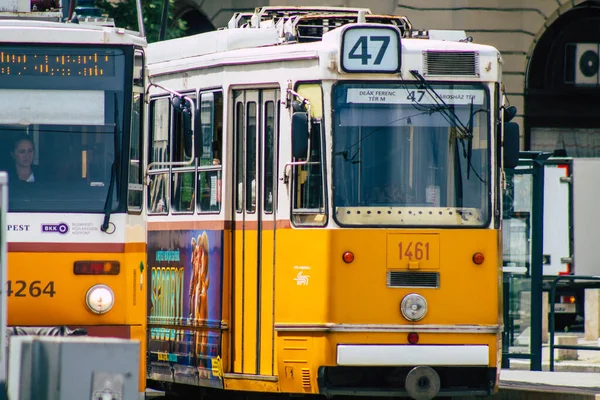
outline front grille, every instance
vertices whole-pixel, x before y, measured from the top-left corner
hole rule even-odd
[[[306,368],[302,368],[301,371],[301,373],[302,387],[306,389],[310,389],[311,385],[310,369]]]
[[[438,272],[415,272],[393,271],[387,271],[387,287],[392,288],[440,288],[440,277]]]
[[[478,76],[479,76],[479,54],[476,52],[450,51],[423,51],[423,70],[425,76],[440,75]]]

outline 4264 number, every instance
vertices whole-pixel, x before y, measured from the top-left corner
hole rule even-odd
[[[50,281],[44,285],[41,281],[37,281],[27,282],[22,280],[18,280],[14,281],[8,280],[6,286],[7,296],[22,297],[39,297],[45,295],[45,296],[54,297],[55,294],[54,281]]]

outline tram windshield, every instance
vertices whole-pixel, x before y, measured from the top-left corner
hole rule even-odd
[[[8,170],[10,189],[10,211],[23,212],[103,212],[111,183],[116,185],[120,171],[117,154],[122,146],[124,109],[124,105],[125,55],[121,49],[77,47],[26,46],[0,46],[0,170]],[[116,186],[113,190],[112,210],[119,207]]]
[[[427,85],[403,83],[384,84],[371,83],[336,84],[333,93],[333,175],[334,215],[337,222],[342,225],[428,226],[483,226],[489,224],[491,196],[490,187],[490,116],[488,92],[484,85],[433,84]]]

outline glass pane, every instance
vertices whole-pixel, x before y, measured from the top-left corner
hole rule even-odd
[[[508,342],[508,352],[514,354],[529,354],[531,350],[530,346],[531,306],[531,279],[523,275],[514,275],[505,276],[504,285],[509,288],[504,290],[508,292],[509,302],[504,301],[508,309],[508,321],[505,321],[506,326],[505,331],[509,334],[505,338]]]
[[[503,268],[505,272],[525,274],[529,274],[530,270],[531,254],[531,231],[532,193],[533,175],[513,175],[510,171],[506,171],[507,179],[507,185],[503,199],[503,220],[502,224],[503,240]]]
[[[112,198],[108,199],[111,182],[116,189],[127,185],[129,171],[123,171],[114,161],[129,158],[129,146],[123,135],[129,128],[129,123],[125,127],[123,109],[131,107],[131,87],[126,91],[125,75],[126,55],[121,49],[86,46],[62,46],[10,45],[3,42],[0,51],[4,56],[0,62],[0,169],[8,172],[10,189],[10,210],[14,212],[90,212],[101,213],[110,202],[114,212],[125,199],[119,199],[120,190],[112,190]],[[117,151],[122,157],[116,157]]]
[[[221,173],[220,169],[222,153],[221,149],[222,143],[222,92],[210,92],[201,94],[200,113],[200,133],[196,142],[199,154],[199,167],[197,188],[198,212],[219,212],[221,201]],[[237,130],[236,135],[243,133],[242,126],[243,119],[238,119],[236,126]],[[237,112],[242,112],[243,108],[242,103],[239,103]],[[237,119],[244,115],[243,113],[236,115]],[[211,167],[215,167],[215,169],[207,170]],[[238,162],[238,171],[241,166]],[[242,160],[240,155],[237,160]],[[238,201],[242,198],[243,197],[238,197]],[[239,209],[241,212],[241,203]]]
[[[256,141],[257,135],[256,102],[247,102],[247,125],[246,148],[246,211],[250,212],[254,212],[256,208]]]
[[[143,194],[142,178],[141,147],[140,127],[141,123],[141,105],[143,104],[142,95],[134,93],[133,102],[131,127],[130,154],[129,179],[128,196],[128,208],[141,209]]]
[[[527,174],[515,174],[507,170],[507,186],[503,196],[503,258],[504,288],[508,301],[505,300],[506,311],[505,334],[509,353],[530,353],[531,293],[530,267],[531,263],[531,216],[533,200],[533,175]]]
[[[150,176],[149,193],[148,200],[149,204],[148,207],[150,213],[168,213],[168,209],[169,201],[168,197],[169,181],[169,173],[167,172],[151,175]]]
[[[198,176],[198,207],[200,212],[219,212],[221,204],[221,171],[199,171]]]
[[[243,208],[243,187],[244,155],[244,108],[242,102],[237,102],[236,119],[236,146],[237,150],[236,159],[236,183],[237,189],[236,200],[236,211],[241,212]]]
[[[310,150],[310,162],[308,165],[294,166],[296,179],[296,193],[294,209],[310,209],[318,211],[324,207],[323,192],[323,181],[321,161],[321,149],[320,124],[313,124],[311,129]]]
[[[12,133],[13,140],[5,147],[0,147],[12,160],[12,165],[7,168],[10,176],[9,182],[11,189],[10,203],[11,211],[41,211],[86,212],[103,211],[113,171],[113,165],[115,157],[114,142],[114,127],[109,125],[96,127],[31,125],[25,128],[2,126],[0,131]],[[113,208],[117,206],[116,189],[113,194]],[[119,168],[115,166],[114,171],[117,178]]]
[[[312,124],[311,130],[310,149],[310,160],[309,164],[294,167],[294,189],[295,194],[293,200],[293,220],[295,224],[312,225],[322,226],[326,223],[326,219],[324,201],[323,178],[322,156],[321,133],[321,124]]]
[[[275,123],[274,106],[274,102],[270,101],[265,104],[265,147],[264,158],[265,162],[264,183],[264,211],[267,213],[273,213],[274,189],[274,156],[275,150],[274,145]]]
[[[349,225],[377,224],[382,225],[462,226],[486,226],[490,217],[490,163],[489,132],[490,118],[487,89],[481,85],[433,84],[435,93],[410,84],[365,83],[361,84],[339,84],[334,88],[333,178],[335,217],[340,224]],[[437,96],[444,97],[446,105],[442,106]]]
[[[170,159],[168,143],[169,137],[169,118],[170,104],[168,98],[153,101],[152,106],[150,129],[152,151],[150,155],[150,162],[168,162]]]
[[[172,175],[173,177],[173,191],[172,212],[194,212],[194,198],[195,188],[194,184],[196,175],[194,171],[184,172],[179,172],[173,171]]]
[[[201,128],[198,137],[196,138],[199,162],[199,166],[212,165],[213,161],[213,152],[214,122],[213,116],[214,106],[214,93],[203,93],[201,97],[200,114]]]

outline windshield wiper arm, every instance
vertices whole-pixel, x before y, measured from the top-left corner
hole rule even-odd
[[[431,86],[417,70],[410,70],[410,72],[423,86],[429,95],[435,100],[439,101],[438,105],[431,108],[431,111],[439,111],[449,123],[454,124],[461,131],[458,137],[460,139],[468,139],[468,148],[464,149],[464,141],[463,144],[463,154],[467,161],[467,181],[470,177],[470,171],[472,170],[479,180],[483,182],[483,180],[474,169],[471,163],[472,155],[473,122],[475,113],[481,111],[489,111],[487,110],[479,110],[475,112],[473,110],[473,97],[471,100],[468,125],[466,127],[453,110],[447,105],[443,99]]]
[[[440,112],[445,117],[449,123],[456,125],[459,130],[462,137],[461,138],[471,139],[473,136],[471,125],[465,126],[456,114],[446,103],[443,99],[431,86],[417,70],[410,70],[410,72],[423,86],[427,92],[433,99],[438,101],[437,107],[432,107],[432,111]]]
[[[119,137],[120,133],[119,126],[118,101],[117,94],[115,91],[114,96],[114,116],[115,120],[114,129],[114,148],[115,156],[111,168],[111,172],[108,191],[104,209],[104,220],[100,230],[107,233],[109,226],[112,207],[115,182],[117,175],[118,166],[120,161],[120,154]]]
[[[468,146],[467,153],[467,161],[468,165],[467,172],[467,180],[471,179],[470,178],[470,172],[472,168],[471,162],[472,156],[473,140],[469,140],[467,146]],[[473,127],[473,97],[471,100],[468,126],[472,137]]]

